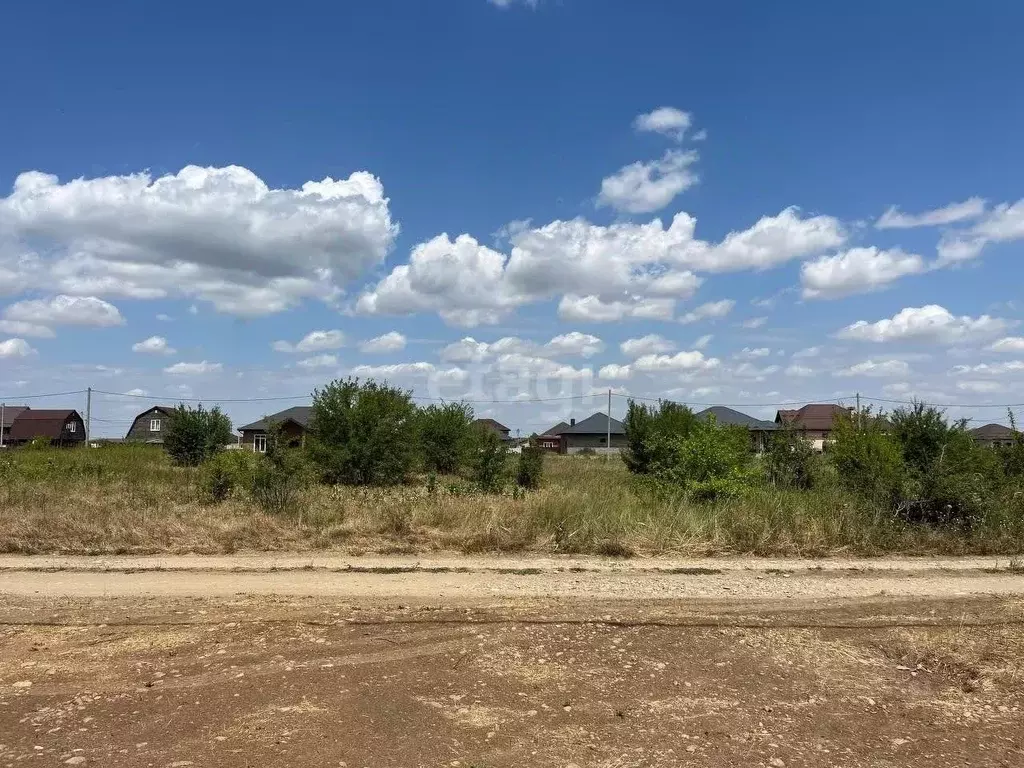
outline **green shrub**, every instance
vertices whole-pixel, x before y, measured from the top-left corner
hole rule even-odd
[[[900,447],[896,440],[885,432],[883,420],[872,417],[869,409],[865,409],[861,414],[838,416],[833,426],[832,439],[828,453],[830,460],[834,465],[840,484],[864,498],[893,510],[903,497],[903,485],[906,469]]]
[[[629,471],[635,474],[646,474],[652,472],[655,465],[663,465],[668,458],[659,451],[669,450],[675,439],[686,438],[696,421],[691,410],[684,405],[669,401],[660,401],[656,408],[630,400],[624,424],[626,434],[627,448],[621,453]]]
[[[474,413],[470,405],[463,403],[448,403],[440,405],[432,405],[420,410],[418,419],[420,444],[424,470],[454,475],[466,462],[472,447]]]
[[[168,422],[164,437],[164,447],[174,463],[180,466],[198,466],[224,448],[233,438],[231,420],[216,407],[207,410],[200,404],[194,408],[182,404],[175,408]]]
[[[411,392],[371,380],[364,382],[352,378],[333,382],[314,392],[311,424],[307,442],[309,456],[325,482],[358,485],[391,485],[403,482],[414,465],[416,442],[416,409],[411,399]]]
[[[249,490],[251,486],[256,464],[261,456],[245,450],[225,450],[214,455],[203,463],[200,474],[200,487],[207,498],[214,503],[222,502],[229,498],[236,489]]]
[[[501,491],[507,478],[507,462],[508,452],[506,444],[493,429],[479,425],[476,429],[474,454],[471,462],[472,478],[483,491],[489,493]]]
[[[815,455],[810,442],[789,425],[781,429],[773,432],[763,458],[765,473],[768,480],[777,487],[807,490],[813,486]]]
[[[532,490],[539,488],[543,477],[544,459],[544,450],[534,446],[523,446],[517,462],[516,482],[519,487]]]
[[[685,437],[658,435],[653,440],[653,454],[656,458],[650,470],[658,480],[680,487],[696,500],[708,501],[723,497],[739,495],[750,482],[749,466],[750,462],[749,438],[747,429],[720,425],[713,417],[706,420],[696,420]]]
[[[297,512],[301,522],[302,510],[300,504],[302,491],[308,486],[310,477],[309,467],[303,451],[299,448],[283,445],[281,441],[268,440],[268,449],[266,454],[256,457],[257,460],[253,466],[248,489],[255,503],[267,514],[282,514],[293,511]]]

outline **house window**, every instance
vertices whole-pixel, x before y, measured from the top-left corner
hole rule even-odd
[[[599,443],[603,445],[606,444],[606,440],[607,440],[606,436],[603,436],[599,438]]]
[[[155,418],[150,420],[150,432],[157,432],[161,431],[161,419]]]
[[[267,449],[267,434],[258,434],[254,436],[254,451],[261,453],[266,453]]]
[[[76,432],[76,426],[77,426],[75,422],[71,422],[67,423],[66,428],[67,432],[72,433]]]

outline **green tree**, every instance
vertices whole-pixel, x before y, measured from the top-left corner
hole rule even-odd
[[[712,500],[719,497],[738,494],[749,480],[749,468],[751,457],[748,432],[745,428],[718,424],[715,417],[704,420],[695,420],[686,435],[682,437],[669,434],[654,437],[655,459],[652,465],[652,474],[660,480],[680,486],[698,500]]]
[[[311,422],[307,445],[309,456],[325,482],[358,485],[385,485],[402,483],[413,467],[416,448],[416,408],[411,399],[411,392],[371,380],[362,382],[354,378],[335,381],[314,392]]]
[[[458,402],[439,405],[433,404],[419,411],[419,434],[424,470],[449,474],[457,472],[467,461],[471,451],[473,442],[473,423],[474,415],[472,407],[465,403]]]
[[[907,469],[918,479],[930,471],[949,439],[951,429],[945,419],[942,411],[919,401],[914,401],[910,407],[897,409],[890,415],[891,433],[900,446]]]
[[[806,490],[812,488],[815,456],[810,442],[791,426],[788,425],[771,433],[769,443],[763,459],[766,474],[770,482],[779,487],[793,488]]]
[[[544,462],[544,450],[536,446],[535,441],[531,437],[531,444],[523,446],[517,462],[516,481],[517,485],[522,488],[532,490],[539,488],[542,482]]]
[[[874,502],[893,508],[897,506],[903,497],[902,487],[906,469],[899,443],[883,429],[885,422],[872,416],[869,409],[865,409],[859,414],[853,415],[845,414],[835,419],[828,455],[836,469],[840,482],[855,493]]]
[[[660,401],[658,406],[650,406],[629,400],[625,424],[627,447],[623,452],[623,458],[629,470],[635,474],[647,474],[652,472],[655,466],[666,462],[667,458],[661,452],[668,451],[675,440],[687,437],[697,420],[687,406],[670,401]]]
[[[180,403],[171,414],[164,436],[164,447],[173,462],[181,466],[197,466],[220,451],[233,440],[232,424],[229,418],[216,407],[205,409],[201,403],[194,408]]]
[[[471,464],[472,478],[484,492],[497,492],[501,490],[508,476],[508,446],[495,431],[483,425],[476,425],[473,453]]]

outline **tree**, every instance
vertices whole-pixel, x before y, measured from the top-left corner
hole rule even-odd
[[[439,405],[433,404],[419,411],[419,435],[424,469],[428,471],[450,474],[457,472],[466,462],[472,447],[473,439],[473,421],[474,415],[472,407],[465,403],[458,402]]]
[[[828,454],[837,471],[841,483],[854,492],[874,502],[895,508],[903,497],[903,481],[906,471],[899,443],[882,429],[884,422],[871,416],[870,409],[865,409],[855,417],[848,414],[837,417],[834,423],[831,443]]]
[[[401,483],[413,467],[416,448],[416,408],[411,399],[411,392],[371,380],[364,382],[351,378],[335,381],[314,392],[311,423],[307,443],[310,457],[325,482],[358,485],[385,485]]]
[[[672,443],[673,439],[686,437],[697,421],[689,408],[684,405],[670,401],[660,401],[657,407],[644,405],[630,399],[624,425],[626,433],[627,447],[623,454],[623,458],[630,471],[636,474],[647,474],[653,471],[654,464],[664,463],[665,458],[658,453]]]
[[[537,446],[535,438],[531,437],[530,444],[522,446],[517,465],[516,474],[516,482],[518,486],[525,489],[534,490],[540,487],[543,475],[544,457],[544,450]]]
[[[811,488],[813,481],[814,452],[809,441],[790,425],[770,433],[770,440],[764,456],[765,471],[769,481],[777,486],[805,490]]]
[[[500,491],[506,481],[508,470],[507,466],[508,450],[507,445],[495,431],[483,425],[476,425],[473,455],[471,466],[473,478],[482,490],[486,492],[493,492]]]
[[[891,434],[900,445],[904,461],[909,471],[918,479],[930,471],[949,439],[951,429],[945,420],[943,412],[936,408],[915,400],[910,407],[895,410],[890,417],[892,427]]]
[[[164,447],[174,463],[183,466],[197,466],[217,453],[232,441],[233,433],[230,419],[216,406],[208,410],[200,404],[194,408],[180,403],[172,412],[164,437]]]
[[[652,474],[659,479],[680,486],[697,499],[709,500],[738,493],[748,480],[748,468],[751,457],[748,432],[745,428],[718,424],[714,416],[704,420],[695,420],[685,436],[681,437],[669,434],[654,437],[656,458],[652,466]]]

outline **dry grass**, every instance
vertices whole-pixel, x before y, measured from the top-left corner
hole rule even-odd
[[[19,451],[0,456],[0,551],[85,553],[230,552],[242,550],[299,550],[342,548],[352,552],[411,552],[435,550],[589,553],[626,557],[636,553],[702,555],[744,553],[763,555],[822,556],[832,554],[1016,554],[1024,551],[1024,515],[1008,515],[982,521],[968,533],[907,524],[880,510],[869,510],[838,489],[826,488],[808,492],[782,492],[766,487],[756,488],[743,498],[713,505],[696,503],[683,497],[657,496],[638,490],[620,460],[551,456],[546,460],[544,487],[521,497],[478,493],[456,478],[441,478],[432,493],[423,483],[385,489],[316,486],[304,492],[296,509],[280,516],[263,513],[241,492],[218,504],[204,504],[196,471],[171,467],[159,448],[120,446],[87,451]]]

